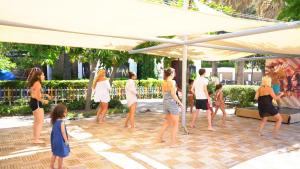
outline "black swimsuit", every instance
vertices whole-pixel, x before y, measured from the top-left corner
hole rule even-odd
[[[38,99],[32,98],[31,98],[29,102],[29,105],[32,111],[34,111],[38,109],[39,108],[44,108],[42,106],[42,102],[37,100]]]

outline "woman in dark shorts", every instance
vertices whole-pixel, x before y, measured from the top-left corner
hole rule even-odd
[[[276,123],[273,130],[273,137],[277,137],[281,124],[282,120],[282,118],[278,111],[273,105],[272,100],[274,99],[278,101],[283,94],[282,92],[280,95],[276,96],[271,86],[271,78],[267,76],[266,76],[264,77],[263,77],[261,86],[259,88],[256,93],[255,98],[257,101],[258,99],[258,108],[260,117],[262,118],[261,123],[260,122],[258,133],[259,131],[259,135],[262,135],[262,131],[266,123],[269,116],[274,116]]]
[[[32,68],[28,76],[28,85],[30,94],[30,98],[29,105],[32,111],[34,116],[33,135],[33,143],[37,144],[40,143],[44,143],[44,141],[40,140],[40,135],[42,128],[44,119],[44,115],[43,104],[48,104],[48,100],[44,100],[43,98],[42,91],[42,82],[45,78],[44,73],[38,68]],[[48,95],[44,95],[46,96],[50,99],[52,98]]]

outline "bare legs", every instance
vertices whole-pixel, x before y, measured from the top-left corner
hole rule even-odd
[[[213,129],[212,124],[212,111],[208,109],[206,112],[207,116],[208,124],[208,130],[213,131],[215,131],[215,129]]]
[[[206,114],[208,122],[208,130],[213,131],[214,131],[213,127],[212,126],[212,111],[210,110],[206,110]],[[192,120],[190,126],[191,128],[195,128],[195,122],[199,114],[200,109],[196,109],[196,112],[193,112],[192,116]]]
[[[167,114],[165,117],[165,122],[164,122],[162,127],[160,131],[159,132],[158,138],[158,142],[163,142],[163,136],[168,127],[171,125],[171,119],[170,114]]]
[[[282,118],[280,114],[279,113],[274,116],[274,117],[276,121],[273,131],[273,137],[277,138],[278,137],[278,133],[281,126],[282,120]]]
[[[176,145],[176,141],[178,129],[179,121],[179,115],[169,114],[168,113],[165,117],[166,120],[165,121],[159,133],[158,140],[158,142],[163,142],[163,137],[165,132],[168,128],[170,126],[172,127],[171,134],[171,146],[175,146]]]
[[[96,122],[99,122],[100,118],[101,110],[102,112],[101,107],[101,102],[99,105],[99,108],[97,112]]]
[[[274,116],[274,117],[276,121],[273,131],[273,137],[276,137],[274,138],[278,137],[278,133],[281,126],[282,120],[282,118],[280,114],[279,113]],[[263,117],[259,126],[258,133],[261,137],[262,134],[262,131],[267,121],[268,117]]]
[[[226,124],[226,118],[227,114],[225,110],[225,106],[223,105],[219,105],[221,106],[216,106],[215,112],[212,113],[212,120],[213,120],[215,116],[217,113],[217,112],[219,109],[220,108],[223,114],[222,121],[222,125],[225,126]]]
[[[196,109],[196,111],[192,113],[192,120],[190,126],[191,128],[195,128],[195,122],[199,114],[200,109]]]
[[[105,115],[108,109],[108,103],[102,102],[100,103],[100,107],[97,113],[97,118],[99,123],[103,123],[104,121]]]
[[[267,121],[268,117],[263,117],[261,121],[259,126],[258,133],[261,137],[262,134],[262,130],[264,127]]]
[[[58,169],[63,169],[63,158],[62,157],[58,157],[59,156],[52,155],[50,163],[50,169],[54,169],[54,164],[56,160],[56,158],[58,158]]]
[[[172,128],[171,133],[171,146],[175,146],[177,141],[177,136],[179,121],[179,115],[174,115],[172,114],[170,115],[171,119],[171,124]]]
[[[132,103],[134,104],[130,105],[128,114],[127,115],[125,122],[125,127],[128,127],[128,121],[130,122],[131,128],[135,128],[134,121],[134,117],[136,109],[137,103]]]
[[[40,134],[43,126],[44,118],[44,110],[41,108],[36,109],[33,113],[34,117],[33,132],[33,143],[44,143],[44,141],[40,140]]]

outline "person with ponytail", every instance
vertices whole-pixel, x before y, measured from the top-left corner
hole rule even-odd
[[[135,128],[134,119],[134,117],[137,105],[137,93],[138,95],[137,88],[135,82],[135,81],[137,77],[135,73],[133,72],[129,72],[129,78],[127,82],[126,83],[125,89],[126,93],[126,98],[129,109],[129,111],[127,117],[125,121],[125,126],[123,127],[127,128],[128,126],[128,122],[130,122],[131,128]]]
[[[175,76],[175,71],[173,68],[169,68],[164,71],[164,80],[162,85],[163,97],[163,109],[165,116],[165,121],[159,133],[158,140],[158,142],[164,142],[163,139],[165,132],[168,128],[168,127],[172,127],[171,132],[171,147],[177,146],[176,145],[176,138],[178,130],[179,122],[179,117],[180,107],[182,108],[183,106],[176,94],[176,83],[173,79]]]
[[[46,96],[50,99],[52,98],[47,94],[43,95],[42,92],[42,83],[45,79],[44,73],[43,73],[41,69],[37,68],[32,68],[29,74],[27,79],[28,81],[28,85],[29,89],[30,97],[29,105],[32,111],[34,116],[33,133],[33,143],[37,144],[42,143],[44,143],[44,141],[40,140],[40,134],[42,129],[44,118],[44,113],[43,104],[48,104],[48,100],[43,99],[45,95]]]

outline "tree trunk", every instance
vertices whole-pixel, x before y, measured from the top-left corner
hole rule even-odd
[[[95,60],[93,61],[91,61],[90,64],[90,74],[88,88],[86,97],[85,110],[90,110],[91,101],[92,87],[93,82],[95,73],[95,68],[97,64],[97,61]]]
[[[114,66],[113,65],[113,70],[109,81],[112,86],[112,82],[116,75],[118,67]]]
[[[212,61],[212,76],[213,76],[217,77],[218,76],[217,63],[216,61]]]
[[[70,60],[69,54],[65,52],[64,51],[63,58],[63,80],[71,80],[71,70],[72,72],[71,65],[72,67]]]
[[[244,84],[244,66],[245,62],[243,61],[238,61],[237,64],[237,71],[236,76],[237,84],[242,85]]]

